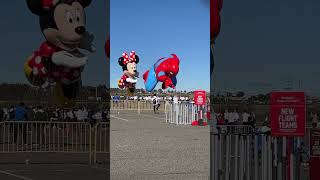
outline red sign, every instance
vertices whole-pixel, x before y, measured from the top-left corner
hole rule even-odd
[[[318,180],[320,176],[320,170],[319,172],[320,162],[320,129],[313,129],[315,128],[311,129],[310,144],[310,179],[313,180]]]
[[[271,130],[271,134],[274,136],[304,136],[305,132],[306,112],[306,105],[305,94],[302,92],[275,92],[271,94],[270,103]]]
[[[194,91],[194,100],[196,105],[206,105],[206,91],[200,90],[196,90],[198,91]]]
[[[319,180],[320,174],[319,168],[320,166],[320,158],[318,157],[310,157],[310,163],[309,168],[310,176],[310,180]]]
[[[315,156],[320,157],[320,129],[311,129],[310,146],[310,154],[311,156]]]

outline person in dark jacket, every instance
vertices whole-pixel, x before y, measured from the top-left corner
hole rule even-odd
[[[27,121],[27,112],[24,103],[20,103],[19,106],[16,107],[14,111],[14,119],[16,123],[14,125],[14,142],[16,145],[17,141],[18,135],[19,133],[21,135],[23,140],[22,144],[26,144],[27,136],[27,127],[25,122]]]

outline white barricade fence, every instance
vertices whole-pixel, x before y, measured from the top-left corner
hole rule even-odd
[[[152,101],[144,100],[119,100],[121,101],[115,100],[111,100],[110,103],[110,110],[120,111],[122,110],[126,110],[139,111],[137,112],[144,111],[153,111],[154,109]],[[165,101],[160,101],[160,105],[159,110],[164,110]]]
[[[57,153],[80,154],[78,153],[88,154],[88,160],[89,164],[92,164],[92,159],[96,160],[97,153],[109,153],[109,122],[102,123],[98,123],[94,126],[86,122],[52,122],[28,121],[24,122],[14,121],[7,121],[5,122],[0,122],[0,153]]]
[[[301,174],[302,165],[299,152],[300,144],[303,140],[307,146],[310,131],[307,130],[305,138],[290,138],[290,141],[295,143],[295,146],[290,146],[292,152],[289,156],[287,153],[287,142],[289,139],[285,137],[273,137],[267,133],[256,133],[254,129],[250,126],[225,125],[218,127],[220,133],[211,134],[211,155],[211,180],[284,180],[288,179],[288,174],[291,176],[291,180],[305,180]],[[290,173],[287,173],[289,166],[290,168]]]
[[[172,102],[166,102],[165,107],[166,124],[167,123],[169,123],[179,125],[191,125],[192,121],[196,120],[198,115],[197,111],[198,109],[194,104],[186,102],[181,102],[177,104],[176,104]]]
[[[107,155],[108,157],[110,150],[110,139],[109,132],[110,124],[107,122],[99,122],[101,123],[97,123],[95,127],[95,146],[94,152],[95,156],[94,157],[94,162],[97,162],[97,156],[100,155]]]

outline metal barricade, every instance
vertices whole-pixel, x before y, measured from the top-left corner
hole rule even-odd
[[[194,121],[196,118],[197,112],[196,114],[197,109],[196,108],[193,104],[186,102],[182,102],[177,104],[170,102],[166,102],[165,107],[166,124],[167,123],[179,125],[191,125],[192,121]]]
[[[218,133],[211,133],[211,144],[211,180],[255,180],[259,179],[264,180],[269,180],[273,179],[280,180],[287,180],[289,175],[292,180],[306,180],[299,178],[301,168],[302,170],[300,159],[299,149],[293,147],[299,148],[299,143],[307,139],[308,138],[299,138],[273,137],[268,133],[263,133],[257,132],[250,126],[240,125],[242,126],[233,125],[228,126],[218,126]],[[296,146],[292,146],[293,143],[288,146],[288,141],[296,141]],[[287,148],[291,148],[291,154],[288,154]],[[287,170],[290,166],[291,170]],[[307,133],[305,137],[309,136]]]
[[[109,153],[109,122],[100,122],[93,126],[89,123],[83,122],[54,122],[28,121],[24,122],[12,121],[7,121],[5,122],[0,122],[0,153],[4,154],[9,153],[9,154],[20,153],[47,153],[78,154],[87,154],[89,164],[96,163],[97,155],[104,153],[105,154]]]
[[[119,101],[115,100],[111,100],[110,102],[110,106],[111,110],[118,111],[128,110],[131,111],[138,111],[139,113],[142,111],[154,111],[152,101],[142,100],[121,100]],[[160,105],[159,110],[162,111],[164,110],[165,101],[160,101]]]
[[[110,139],[109,130],[110,126],[109,122],[99,122],[101,123],[97,123],[95,127],[95,137],[94,144],[95,142],[94,157],[94,162],[98,162],[97,161],[98,156],[102,155],[106,155],[108,156],[110,152]]]

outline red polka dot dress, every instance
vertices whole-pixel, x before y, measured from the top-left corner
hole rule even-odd
[[[81,72],[82,68],[70,68],[59,65],[54,65],[51,59],[52,55],[57,52],[63,50],[53,45],[48,42],[44,42],[37,51],[34,52],[32,57],[28,64],[29,66],[32,70],[32,74],[34,78],[52,81],[59,81],[63,83],[67,84],[80,80],[81,76]],[[49,64],[50,67],[46,67],[45,64]]]

